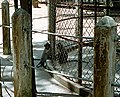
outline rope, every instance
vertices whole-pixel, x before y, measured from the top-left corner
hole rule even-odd
[[[60,73],[56,71],[49,70],[47,69],[37,68],[33,66],[25,65],[25,67],[29,67],[30,68],[39,70],[44,71],[49,73],[63,76],[67,78],[70,78],[84,81],[91,82],[93,83],[93,81],[91,80],[78,77],[71,76],[66,74]],[[118,84],[112,83],[111,85],[115,87],[120,87],[120,84]]]
[[[90,82],[94,82],[91,80],[85,79],[83,78],[75,77],[61,73],[60,73],[56,71],[52,71],[47,69],[37,68],[33,66],[25,65],[25,67],[27,67],[39,70],[47,72],[52,74],[61,75],[65,77],[77,79]]]
[[[48,18],[48,16],[44,16],[44,17],[33,18],[33,20],[37,19]]]
[[[3,43],[0,43],[0,45],[3,45]],[[10,41],[12,41],[11,39]]]
[[[0,43],[1,46],[3,43]]]
[[[12,27],[4,25],[0,25],[0,27],[11,28],[12,28]]]
[[[37,96],[48,96],[46,97],[50,96],[54,97],[52,96],[58,96],[56,97],[61,96],[69,96],[72,97],[70,96],[79,97],[79,95],[75,94],[69,94],[61,93],[57,93],[45,92],[37,92]]]
[[[9,96],[10,97],[12,97],[8,91],[6,87],[5,88],[4,86],[5,90]]]
[[[65,40],[66,40],[74,42],[82,45],[83,46],[89,46],[93,47],[93,41],[91,40],[87,40],[82,42],[70,39],[60,36],[57,37],[64,39]],[[86,42],[88,43],[85,43]]]
[[[10,7],[14,7],[14,5],[10,5],[12,6],[8,6]],[[2,6],[0,9],[3,9]],[[19,6],[20,6],[20,5],[19,4]]]
[[[78,17],[69,17],[71,18],[67,18],[56,21],[56,23],[57,23],[67,20],[74,19],[78,19]]]
[[[31,30],[23,29],[26,31],[28,31],[36,33],[46,34],[56,36],[62,36],[75,38],[82,38],[89,39],[93,39],[93,37],[87,37],[75,36],[68,35],[55,33],[51,32],[49,32],[46,30],[39,31]]]

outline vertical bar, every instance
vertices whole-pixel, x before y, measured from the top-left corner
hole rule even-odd
[[[18,0],[14,0],[14,4],[15,10],[18,9]]]
[[[94,0],[94,6],[95,10],[94,8],[95,14],[95,26],[97,22],[97,9],[98,11],[97,6],[97,0]]]
[[[56,31],[56,0],[48,0],[49,2],[48,1],[49,10],[48,15],[49,13],[49,19],[48,32],[55,33]],[[48,35],[48,40],[50,41],[51,47],[52,60],[56,59],[55,58],[55,36],[51,35]]]
[[[3,54],[7,55],[10,54],[11,54],[11,49],[10,36],[10,28],[8,28],[10,25],[10,19],[9,8],[9,4],[7,0],[4,0],[2,3],[2,22],[3,28],[2,26],[3,34]],[[9,26],[7,27],[4,26]]]
[[[79,43],[78,55],[79,53],[78,58],[78,77],[82,78],[82,48],[83,48],[81,44],[80,45]],[[77,21],[81,24],[79,25],[78,23],[79,26],[79,33],[81,38],[79,39],[80,43],[82,43],[83,39],[82,40],[83,32],[83,7],[81,7],[81,9],[79,11],[79,16],[80,14],[79,21]],[[80,1],[81,1],[81,6],[83,6],[83,1],[84,0],[79,0],[78,4],[79,3],[80,5]],[[82,80],[79,80],[78,83],[81,84],[82,84]]]
[[[22,8],[28,12],[31,16],[31,20],[32,18],[32,0],[20,0],[20,2],[21,8]]]
[[[81,0],[77,0],[77,5],[78,3],[77,10],[77,14],[76,27],[75,31],[76,35],[76,36],[80,36],[81,37],[77,40],[81,43],[82,43],[82,39],[83,29],[83,9],[82,4],[83,6],[83,1]],[[80,44],[78,44],[78,77],[82,78],[82,45]],[[77,81],[79,82],[77,83],[82,84],[82,81],[80,80]]]
[[[107,6],[106,10],[106,14],[108,17],[109,13],[110,9],[109,11],[110,5],[110,0],[106,0],[106,8]]]

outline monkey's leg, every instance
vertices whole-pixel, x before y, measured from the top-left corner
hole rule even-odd
[[[40,61],[36,67],[38,67],[38,68],[43,66],[44,67],[46,66],[44,64],[46,61],[50,56],[50,51],[45,49],[44,50],[42,56],[40,60]]]

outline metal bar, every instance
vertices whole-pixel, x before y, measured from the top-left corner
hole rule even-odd
[[[81,37],[83,36],[83,9],[84,8],[80,7],[82,8],[78,7],[78,18],[79,16],[78,23],[78,36]],[[80,44],[79,43],[78,56],[78,77],[81,78],[82,78],[82,47],[84,47]],[[78,0],[78,4],[80,4],[81,1],[81,7],[83,5],[83,0]],[[81,42],[84,40],[81,38],[79,38],[78,41]],[[78,80],[78,83],[81,84],[82,84],[82,80]]]
[[[95,25],[97,22],[97,1],[95,0],[94,3],[95,8],[94,6],[95,15]]]
[[[49,32],[54,33],[56,32],[56,5],[57,1],[55,0],[48,0],[49,2],[48,7],[49,5],[49,9],[48,13],[49,11],[48,15],[49,13],[49,19],[48,17],[49,22],[48,29]],[[55,36],[51,35],[48,35],[48,39],[50,42],[51,47],[50,48],[52,56],[52,60],[56,59],[55,58]]]
[[[107,5],[106,13],[107,17],[109,14],[109,8],[108,8],[110,4],[110,0],[106,0],[106,7]]]

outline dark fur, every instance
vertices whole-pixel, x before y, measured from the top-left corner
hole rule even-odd
[[[67,62],[68,57],[68,53],[64,46],[60,43],[58,43],[57,46],[58,51],[57,58],[59,63],[62,64]]]
[[[47,43],[44,45],[45,48],[41,57],[39,64],[36,66],[39,67],[43,66],[44,68],[44,62],[45,64],[46,60],[51,58],[50,49],[50,45],[51,44]]]

